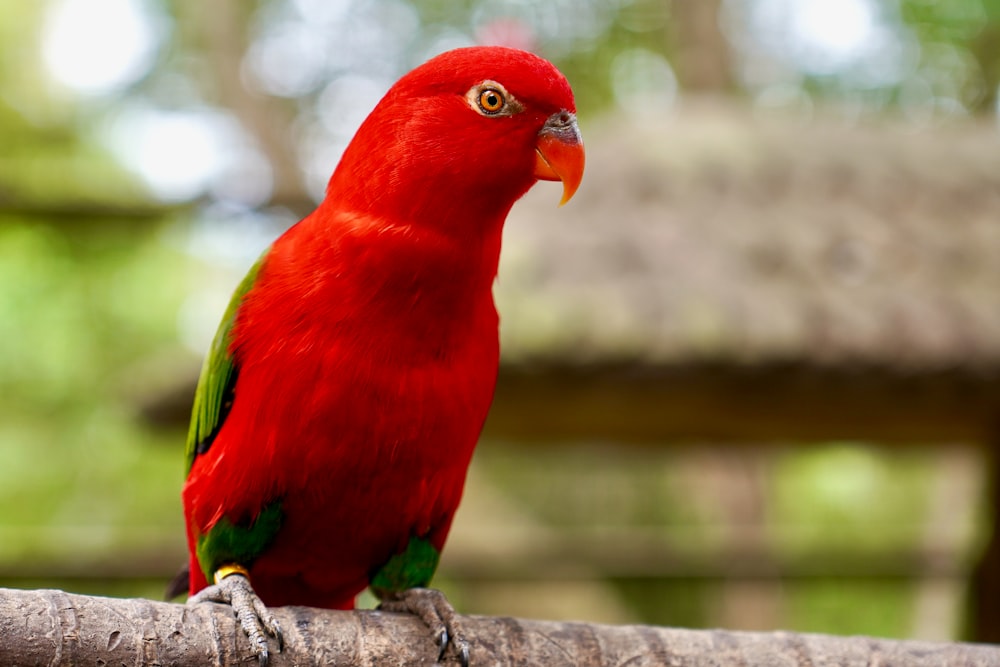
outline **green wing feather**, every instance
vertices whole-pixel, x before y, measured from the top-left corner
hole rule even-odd
[[[226,517],[220,518],[205,535],[198,535],[196,543],[196,552],[197,558],[207,581],[212,582],[215,571],[223,565],[236,563],[248,568],[265,548],[272,543],[280,528],[284,518],[280,501],[274,501],[264,507],[249,524],[234,524]]]
[[[231,353],[232,331],[238,310],[244,297],[254,285],[267,255],[266,251],[250,269],[237,288],[225,312],[201,371],[195,395],[185,452],[186,472],[190,472],[196,456],[208,450],[226,417],[232,404],[237,374],[237,368]]]
[[[406,590],[411,588],[428,586],[436,570],[440,557],[440,551],[426,538],[413,536],[409,541],[405,550],[394,555],[372,575],[369,586],[378,599],[383,599],[391,593]]]

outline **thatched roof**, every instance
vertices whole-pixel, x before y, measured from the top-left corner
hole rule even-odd
[[[505,358],[511,361],[530,359],[569,361],[633,360],[672,363],[677,361],[851,363],[907,368],[1000,367],[1000,134],[993,123],[967,121],[927,128],[890,120],[852,124],[833,118],[762,117],[747,110],[702,104],[659,116],[608,119],[583,126],[588,152],[587,174],[575,200],[557,210],[558,187],[542,184],[516,206],[507,227],[498,293]]]

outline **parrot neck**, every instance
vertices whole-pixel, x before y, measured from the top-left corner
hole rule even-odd
[[[329,220],[339,217],[354,220],[349,225],[367,228],[364,234],[375,233],[396,247],[396,252],[386,254],[399,269],[413,270],[421,257],[428,263],[423,268],[434,275],[458,282],[451,285],[453,289],[490,289],[497,274],[503,224],[517,197],[496,198],[496,192],[470,200],[459,192],[429,188],[381,188],[365,187],[371,182],[381,182],[376,178],[357,186],[358,181],[350,179],[350,187],[344,187],[336,176],[331,181],[327,196],[318,209],[319,217]]]
[[[492,246],[498,244],[504,222],[515,201],[529,188],[529,184],[512,192],[500,185],[485,192],[480,191],[466,192],[464,188],[457,187],[443,191],[435,187],[387,188],[366,187],[367,183],[359,187],[353,179],[346,188],[335,179],[330,182],[326,197],[320,207],[328,210],[351,211],[382,219],[394,226],[407,226],[432,236],[437,235],[447,238],[473,252],[478,245]],[[381,178],[373,178],[373,183],[382,182]]]
[[[503,219],[461,227],[452,221],[436,217],[431,220],[414,219],[345,210],[328,197],[314,213],[295,227],[291,237],[305,239],[325,238],[326,242],[315,244],[315,266],[326,266],[338,274],[350,275],[354,284],[368,295],[362,301],[377,304],[390,317],[397,317],[402,313],[430,310],[425,315],[436,317],[443,321],[462,319],[485,302],[492,308],[492,286],[497,274]]]

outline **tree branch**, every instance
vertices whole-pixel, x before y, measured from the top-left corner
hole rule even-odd
[[[887,640],[858,637],[845,638],[810,634],[679,630],[644,626],[612,626],[520,620],[511,618],[465,617],[465,626],[473,645],[473,666],[522,664],[595,666],[606,665],[697,667],[712,665],[863,666],[886,663],[902,667],[984,666],[1000,664],[1000,646]],[[179,667],[213,664],[224,666],[253,663],[246,640],[227,607],[205,604],[193,606],[136,599],[116,599],[77,595],[54,590],[0,590],[0,665],[171,665]],[[428,631],[415,617],[377,612],[339,612],[287,606],[274,610],[286,635],[286,651],[272,656],[272,667],[292,665],[390,665],[433,664],[436,650]]]

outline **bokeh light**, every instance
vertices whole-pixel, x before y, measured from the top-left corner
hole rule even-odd
[[[150,3],[143,0],[59,0],[50,6],[42,39],[42,54],[49,72],[56,81],[82,94],[99,95],[109,94],[130,84],[147,73],[154,62],[159,45],[164,36],[165,20]]]

